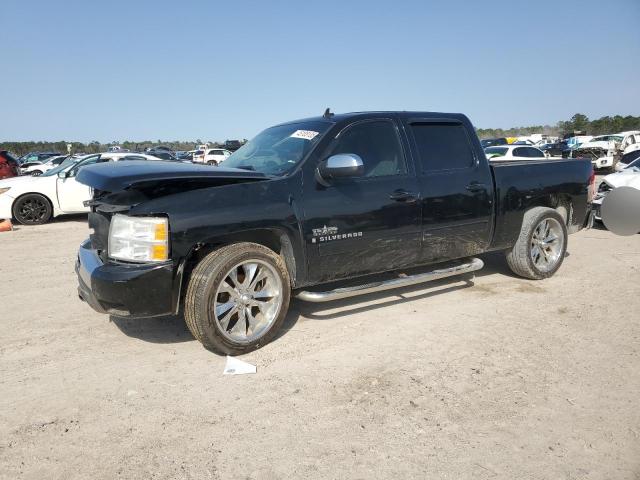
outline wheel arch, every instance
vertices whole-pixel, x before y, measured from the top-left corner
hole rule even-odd
[[[196,244],[182,261],[178,269],[178,292],[176,300],[176,313],[184,301],[184,297],[191,274],[196,265],[210,253],[215,250],[224,246],[244,242],[254,243],[265,246],[283,258],[289,274],[292,288],[296,285],[297,275],[300,271],[300,262],[297,258],[294,249],[294,245],[290,233],[281,228],[260,228],[216,236]]]
[[[564,217],[566,227],[571,224],[573,209],[573,204],[571,195],[563,193],[551,193],[549,194],[542,194],[531,199],[524,211],[527,211],[537,207],[546,207],[554,209]],[[567,214],[563,213],[564,210]]]

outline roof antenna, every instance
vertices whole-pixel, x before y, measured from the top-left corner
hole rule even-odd
[[[323,115],[324,118],[332,118],[330,117],[334,116],[334,112],[333,114],[330,110],[330,108],[326,108],[326,109]]]

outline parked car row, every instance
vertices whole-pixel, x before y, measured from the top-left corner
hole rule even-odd
[[[91,197],[90,188],[77,182],[75,178],[79,170],[88,165],[107,162],[144,160],[160,162],[165,161],[157,157],[144,153],[118,152],[104,152],[106,153],[78,156],[64,156],[58,165],[43,164],[39,167],[45,170],[38,175],[15,175],[0,181],[0,219],[15,218],[19,223],[27,225],[34,225],[46,223],[52,218],[60,215],[87,212],[90,208],[83,203]],[[52,162],[57,161],[61,157],[50,157]],[[5,158],[1,155],[5,152],[0,152],[0,158]]]
[[[511,142],[509,138],[495,138],[481,140],[481,144],[489,158],[493,160],[504,160],[528,158],[560,157],[565,158],[589,158],[596,169],[608,168],[618,172],[636,158],[633,152],[640,152],[640,131],[628,131],[616,134],[602,135],[594,137],[583,135],[565,138],[561,141],[548,142],[552,137],[543,138],[534,145],[531,140],[522,139]],[[536,150],[521,150],[516,147],[526,147]]]
[[[638,151],[634,160],[627,164],[618,171],[604,177],[598,188],[597,194],[594,198],[593,202],[594,218],[599,221],[602,221],[600,213],[600,209],[607,194],[612,190],[619,187],[630,187],[640,190],[640,151]]]
[[[615,169],[617,163],[621,160],[624,155],[640,150],[640,131],[627,131],[612,135],[603,135],[594,137],[589,141],[572,150],[571,156],[575,158],[590,158],[595,168],[610,168]]]
[[[20,166],[20,173],[23,175],[28,175],[37,176],[59,165],[69,157],[69,155],[57,155],[46,158],[44,161],[37,161],[22,163]]]

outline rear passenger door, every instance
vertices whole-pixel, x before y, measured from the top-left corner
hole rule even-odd
[[[489,165],[485,158],[478,158],[466,126],[461,121],[433,119],[408,119],[406,125],[416,160],[421,193],[423,198],[422,217],[422,262],[435,262],[474,255],[487,249],[490,241],[493,225],[493,181]]]

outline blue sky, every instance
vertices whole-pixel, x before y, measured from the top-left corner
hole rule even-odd
[[[536,124],[553,124],[581,111],[591,118],[612,114],[640,115],[640,0],[469,1],[242,1],[61,1],[0,0],[0,58],[3,72],[0,87],[0,140],[60,140],[99,141],[250,138],[264,127],[286,120],[321,114],[328,105],[336,112],[367,110],[426,110],[466,112],[477,127],[505,127]]]

